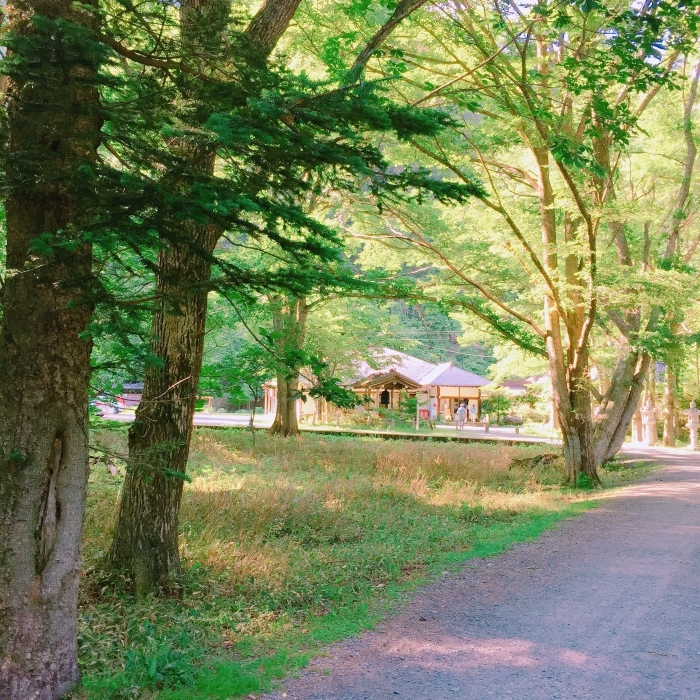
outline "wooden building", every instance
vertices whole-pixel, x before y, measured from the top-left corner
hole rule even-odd
[[[398,409],[402,396],[418,397],[424,417],[434,418],[441,414],[445,420],[451,420],[456,409],[462,401],[468,405],[470,418],[479,419],[481,412],[481,388],[490,384],[489,380],[455,366],[450,362],[434,364],[395,350],[384,348],[379,356],[374,359],[373,366],[363,362],[357,366],[354,379],[344,385],[366,398],[359,410],[386,408]],[[264,388],[264,414],[275,413],[277,402],[277,386],[274,380],[267,383]],[[300,420],[311,415],[317,408],[311,396],[305,402],[297,399],[297,415]],[[309,380],[300,376],[300,391],[306,391],[310,385]]]
[[[441,363],[436,365],[395,350],[384,348],[382,354],[375,362],[375,368],[364,362],[359,366],[359,377],[348,386],[366,398],[365,404],[370,408],[398,408],[401,396],[418,397],[422,408],[431,419],[441,414],[445,420],[451,420],[457,407],[463,401],[469,408],[468,416],[478,419],[481,413],[481,388],[490,384],[489,380],[455,366],[452,362]]]

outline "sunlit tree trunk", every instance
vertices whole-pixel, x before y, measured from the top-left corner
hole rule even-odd
[[[562,319],[555,296],[556,290],[552,288],[545,293],[544,310],[544,323],[547,334],[546,345],[549,361],[553,403],[558,417],[563,440],[566,479],[574,482],[580,472],[586,474],[593,482],[597,481],[595,454],[592,441],[593,431],[588,383],[588,357],[587,348],[573,357],[572,346],[578,338],[581,331],[582,318],[573,313],[566,319]],[[555,217],[554,196],[550,178],[550,157],[545,148],[534,148],[533,152],[538,165],[538,176],[540,215],[542,229],[543,259],[547,273],[555,281],[558,271],[558,262],[555,250],[557,242],[557,225]],[[571,289],[572,301],[576,304],[578,281]],[[566,260],[567,267],[576,263]]]
[[[286,436],[298,435],[297,401],[299,397],[299,373],[302,368],[300,362],[305,338],[308,313],[308,307],[305,296],[297,299],[292,298],[274,302],[276,306],[273,312],[273,325],[278,366],[277,375],[277,405],[275,417],[270,429],[270,433]]]
[[[2,325],[0,329],[0,699],[5,700],[53,700],[64,696],[79,680],[76,627],[81,538],[88,471],[88,421],[87,410],[91,343],[84,335],[91,317],[90,286],[92,262],[91,247],[79,241],[93,202],[84,178],[88,178],[96,158],[101,121],[94,48],[75,40],[97,25],[88,5],[77,9],[69,1],[28,2],[6,6],[8,29],[15,35],[9,51],[17,62],[7,85],[6,200],[7,272],[2,292]],[[43,235],[55,242],[71,241],[74,245],[56,245],[48,256],[32,246]]]
[[[639,405],[643,391],[644,379],[651,360],[649,355],[626,349],[622,355],[609,389],[600,407],[600,420],[596,423],[594,436],[596,451],[596,462],[600,466],[613,459],[624,443],[630,424]]]
[[[632,432],[632,442],[639,444],[643,442],[643,420],[641,410],[641,401],[639,401],[633,415]]]
[[[157,289],[160,299],[152,321],[151,353],[163,363],[147,367],[141,401],[129,431],[129,463],[121,497],[117,523],[109,556],[111,566],[130,575],[138,594],[144,594],[158,586],[167,587],[179,568],[178,539],[178,516],[189,451],[203,350],[207,303],[207,285],[211,268],[207,252],[211,253],[217,234],[209,227],[198,228],[185,224],[183,228],[202,249],[202,255],[193,255],[189,241],[171,245],[159,253]],[[192,287],[183,286],[186,279]]]

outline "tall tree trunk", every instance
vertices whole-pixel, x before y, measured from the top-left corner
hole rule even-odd
[[[296,408],[299,395],[299,373],[301,369],[298,360],[302,353],[306,332],[306,325],[308,314],[308,307],[305,296],[298,299],[288,299],[282,303],[276,302],[277,306],[273,313],[273,326],[276,337],[275,341],[279,367],[277,374],[277,405],[275,418],[270,429],[271,433],[286,436],[299,435],[299,429]]]
[[[88,428],[87,409],[91,343],[83,337],[91,316],[89,294],[92,260],[91,248],[79,241],[91,202],[85,190],[79,191],[82,176],[95,162],[101,122],[94,53],[75,40],[75,25],[92,26],[94,17],[85,9],[75,9],[68,0],[46,2],[28,2],[7,7],[9,26],[15,36],[9,51],[24,62],[16,65],[8,83],[9,140],[6,144],[7,273],[2,295],[2,325],[0,329],[0,699],[5,700],[50,700],[61,697],[78,682],[76,623],[81,538],[88,471]],[[54,247],[52,255],[42,255],[31,245],[44,234],[55,244],[69,239],[78,245]]]
[[[277,373],[277,406],[274,420],[270,428],[270,433],[280,435],[286,437],[300,435],[297,414],[297,400],[299,397],[299,387],[298,374],[294,377],[289,375],[286,370],[279,370]]]
[[[219,236],[216,227],[185,221],[176,223],[162,237],[162,248],[158,255],[156,278],[157,305],[151,323],[150,353],[162,364],[147,367],[141,401],[129,431],[128,471],[122,491],[116,528],[108,557],[110,567],[130,575],[137,595],[144,595],[158,587],[167,588],[180,569],[178,542],[179,510],[191,439],[204,344],[208,284],[211,276],[211,256]],[[228,22],[229,5],[227,0],[186,0],[179,6],[182,45],[206,54],[214,43],[219,42]],[[212,177],[216,153],[209,143],[192,138],[174,139],[170,146],[203,180]],[[192,92],[184,84],[183,93]]]
[[[552,373],[553,399],[562,434],[565,465],[565,475],[568,482],[575,483],[579,474],[586,474],[593,484],[598,483],[597,466],[593,437],[594,432],[591,411],[590,392],[583,377],[563,377]]]
[[[563,323],[554,291],[550,289],[544,296],[544,323],[547,331],[546,344],[549,361],[553,402],[559,421],[563,439],[566,480],[575,483],[580,473],[586,474],[593,484],[598,481],[593,443],[593,430],[588,381],[588,359],[587,344],[582,347],[578,355],[574,358],[572,347],[581,333],[583,318],[571,314],[567,324]],[[554,207],[554,196],[550,178],[550,166],[549,153],[545,147],[537,147],[532,150],[538,165],[539,197],[544,266],[554,280],[558,273],[558,262],[556,253],[557,229]],[[569,255],[566,261],[567,275],[570,279],[574,306],[579,295],[575,288],[580,284],[577,274],[578,262]],[[567,221],[565,225],[565,234],[567,239],[575,236],[576,223]],[[562,336],[562,327],[566,329],[567,347]]]
[[[144,379],[144,388],[136,419],[129,432],[129,468],[122,492],[116,529],[108,557],[110,567],[126,572],[131,576],[137,593],[143,595],[156,588],[168,588],[179,573],[180,564],[178,546],[179,512],[191,437],[204,344],[208,284],[211,274],[211,257],[220,233],[213,227],[184,222],[179,231],[164,238],[164,248],[159,255],[156,285],[161,304],[152,317],[151,352],[162,361],[162,366],[149,368]],[[185,0],[181,5],[181,27],[183,46],[203,47],[202,54],[214,56],[228,23],[229,0]],[[300,0],[266,0],[249,26],[248,35],[254,47],[264,55],[269,54],[291,20]],[[207,144],[193,145],[186,141],[172,144],[206,177],[214,173],[215,153]]]
[[[213,250],[218,234],[210,227],[194,227],[190,224],[184,226],[184,234],[196,240],[201,253],[193,253],[188,241],[172,246],[159,252],[157,290],[160,301],[152,321],[151,353],[162,361],[162,365],[149,367],[146,372],[142,397],[129,432],[129,466],[122,491],[117,523],[109,556],[110,566],[131,575],[137,594],[143,595],[157,587],[167,588],[179,570],[178,535],[179,510],[191,439],[198,384],[202,361],[207,305],[207,287],[211,266],[207,253]],[[182,286],[187,279],[190,289]]]

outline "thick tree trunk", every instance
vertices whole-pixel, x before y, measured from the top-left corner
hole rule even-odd
[[[90,24],[91,18],[86,10],[74,10],[69,1],[12,5],[8,10],[10,29],[26,40],[10,50],[32,68],[26,82],[19,71],[12,74],[8,86],[9,133],[7,171],[7,274],[2,294],[2,325],[0,331],[0,699],[5,700],[52,700],[63,696],[78,680],[76,625],[81,536],[88,471],[88,429],[87,408],[91,343],[82,337],[91,317],[89,290],[92,255],[90,247],[79,243],[79,233],[85,221],[86,193],[74,190],[95,159],[100,127],[99,99],[93,83],[96,69],[93,56],[80,54],[74,37],[65,38],[70,23]],[[57,243],[70,237],[77,246],[55,247],[52,255],[42,256],[31,244],[46,233]],[[43,24],[33,22],[36,15],[44,16]]]
[[[277,405],[275,417],[270,429],[270,433],[280,435],[286,437],[300,435],[297,414],[297,400],[299,396],[298,381],[298,375],[290,377],[286,370],[281,370],[277,372]]]
[[[127,573],[132,579],[137,594],[145,594],[157,587],[167,588],[179,570],[178,537],[178,519],[184,476],[188,459],[203,351],[207,305],[207,286],[210,276],[209,256],[217,239],[216,232],[208,227],[197,228],[190,225],[184,227],[184,234],[196,241],[201,253],[196,255],[187,242],[171,246],[159,253],[157,289],[161,301],[152,321],[151,353],[162,361],[162,366],[152,366],[147,369],[141,401],[136,412],[136,419],[129,431],[129,466],[122,492],[117,525],[109,555],[110,567]]]
[[[126,573],[131,579],[138,596],[158,588],[167,589],[178,575],[180,567],[178,544],[179,512],[192,432],[204,343],[208,285],[211,275],[211,256],[218,240],[216,227],[186,221],[176,223],[162,238],[163,247],[158,256],[156,279],[157,307],[152,318],[150,352],[163,364],[147,367],[141,401],[129,433],[128,471],[122,491],[117,524],[108,557],[110,568]],[[180,5],[182,45],[204,52],[214,52],[228,21],[229,3],[225,0],[187,0]],[[191,137],[172,141],[171,148],[205,181],[214,173],[215,151],[209,143]],[[191,89],[183,84],[186,95]]]
[[[593,438],[593,426],[590,401],[590,392],[582,377],[562,376],[559,370],[560,363],[551,361],[553,400],[562,433],[566,480],[571,483],[576,483],[580,474],[586,474],[593,485],[599,482]]]
[[[603,414],[600,422],[596,426],[595,438],[596,452],[596,458],[598,465],[602,465],[612,460],[623,444],[633,418],[640,404],[644,383],[644,378],[652,358],[644,353],[640,356],[635,352],[631,352],[634,362],[626,363],[628,367],[628,373],[621,377],[616,378],[615,383],[611,383],[608,395],[616,397],[615,402],[607,415]]]
[[[562,321],[554,291],[550,289],[544,298],[544,322],[547,332],[546,343],[552,386],[552,400],[560,424],[563,440],[566,480],[575,484],[580,473],[586,474],[594,485],[598,480],[592,436],[593,432],[588,379],[588,352],[585,342],[575,359],[572,352],[572,346],[581,333],[584,321],[580,311],[571,315],[568,328]],[[546,148],[540,147],[532,150],[538,165],[539,197],[544,266],[553,279],[558,273],[558,261],[556,253],[557,229],[554,207],[554,196],[550,178],[549,154]],[[575,302],[581,294],[573,288],[580,284],[577,277],[577,261],[571,256],[567,256],[566,263],[567,275],[573,279],[570,290],[573,303],[578,310],[581,305]],[[567,240],[575,238],[578,223],[567,220],[565,224],[565,235]],[[567,347],[562,336],[562,326],[566,329]]]
[[[277,373],[277,407],[274,421],[270,429],[271,433],[285,436],[293,436],[299,434],[296,406],[299,395],[299,372],[301,368],[295,361],[302,353],[306,332],[306,325],[308,314],[308,307],[305,296],[298,299],[288,299],[283,303],[275,302],[277,306],[273,313],[273,327],[276,338],[276,349],[279,366]]]
[[[247,34],[252,44],[266,57],[270,54],[288,27],[298,7],[300,0],[265,0],[261,6],[247,29]]]
[[[612,459],[622,446],[639,403],[651,360],[649,356],[627,348],[621,353],[607,391],[600,404],[595,420],[592,415],[585,356],[580,358],[579,365],[582,376],[574,376],[561,369],[562,362],[550,359],[554,405],[560,422],[563,438],[567,480],[575,481],[580,473],[587,474],[594,484],[598,481],[597,468]]]

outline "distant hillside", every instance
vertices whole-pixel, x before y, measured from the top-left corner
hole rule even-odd
[[[391,314],[399,321],[398,326],[399,330],[393,332],[387,342],[392,347],[424,360],[434,363],[450,361],[461,368],[486,377],[489,367],[496,361],[491,349],[478,344],[462,347],[456,340],[463,330],[459,322],[447,316],[437,307],[430,305],[410,305],[403,301],[396,301],[391,306]]]

